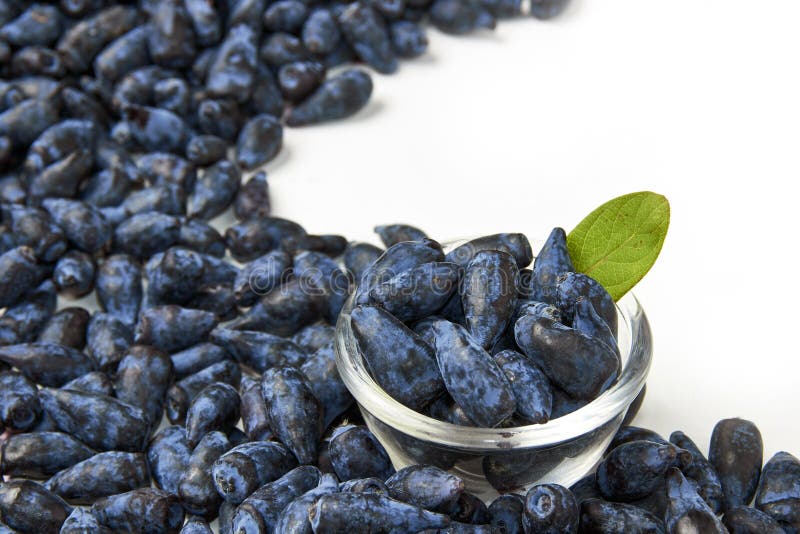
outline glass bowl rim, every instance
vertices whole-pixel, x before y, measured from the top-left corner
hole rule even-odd
[[[346,302],[336,324],[335,345],[336,365],[341,378],[359,405],[382,423],[411,437],[433,444],[461,449],[465,451],[482,452],[534,447],[548,447],[574,439],[595,430],[621,414],[634,400],[644,386],[652,361],[652,336],[648,320],[638,300],[632,293],[628,293],[617,302],[618,315],[625,325],[629,344],[627,358],[623,355],[624,364],[618,379],[609,389],[581,408],[546,423],[504,428],[486,428],[462,426],[440,421],[410,409],[386,393],[370,375],[358,350],[350,324],[350,312],[353,307],[353,294]]]

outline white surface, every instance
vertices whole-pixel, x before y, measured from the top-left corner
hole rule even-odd
[[[743,0],[576,0],[566,15],[548,24],[529,19],[502,22],[496,31],[455,39],[430,30],[430,53],[419,60],[403,63],[397,77],[376,76],[373,102],[359,116],[339,124],[286,131],[286,153],[269,167],[275,214],[298,220],[315,233],[339,232],[353,239],[373,240],[373,224],[409,221],[437,238],[517,230],[543,237],[555,224],[570,229],[595,206],[622,193],[647,189],[666,194],[672,205],[672,224],[661,258],[637,290],[654,328],[656,351],[646,402],[637,423],[667,434],[676,428],[686,431],[705,449],[715,421],[736,415],[754,420],[762,431],[767,455],[781,449],[800,454],[800,430],[796,411],[800,403],[800,352],[798,348],[797,217],[796,184],[800,174],[800,71],[798,67],[800,2],[787,0],[757,3]]]

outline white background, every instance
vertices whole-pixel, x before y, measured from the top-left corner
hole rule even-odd
[[[686,431],[705,449],[713,426],[719,418],[739,416],[754,420],[762,431],[767,455],[781,449],[800,454],[800,357],[797,181],[800,176],[800,30],[800,4],[795,0],[670,0],[577,0],[561,18],[546,24],[529,18],[501,23],[497,30],[455,39],[430,30],[430,52],[421,59],[403,63],[397,76],[376,76],[372,104],[358,116],[338,124],[286,131],[286,152],[268,166],[275,214],[297,220],[314,233],[341,233],[353,239],[378,241],[370,232],[376,223],[412,222],[437,239],[505,231],[544,236],[557,224],[569,230],[597,205],[623,193],[647,189],[665,194],[672,203],[672,223],[663,252],[653,270],[635,290],[650,317],[657,345],[646,401],[637,423],[667,434],[676,428]]]

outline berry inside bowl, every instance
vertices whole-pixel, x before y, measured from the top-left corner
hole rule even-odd
[[[647,318],[637,299],[629,293],[617,302],[618,330],[617,338],[622,366],[617,380],[594,400],[575,410],[542,424],[497,428],[484,428],[457,425],[435,419],[406,407],[381,388],[372,376],[365,358],[359,349],[351,326],[352,296],[346,303],[338,320],[335,344],[338,370],[342,379],[356,400],[367,424],[388,451],[396,470],[414,464],[430,464],[446,470],[464,479],[467,490],[488,501],[502,493],[513,491],[522,492],[535,484],[554,483],[569,487],[591,470],[600,458],[645,384],[652,358],[652,335]],[[461,240],[445,244],[445,252],[465,242]]]

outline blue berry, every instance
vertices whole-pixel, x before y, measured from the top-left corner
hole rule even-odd
[[[761,435],[754,423],[741,419],[735,418],[723,420],[717,423],[712,434],[709,450],[709,461],[714,467],[719,477],[724,497],[724,509],[749,504],[755,494],[759,479],[763,460],[763,445]]]

